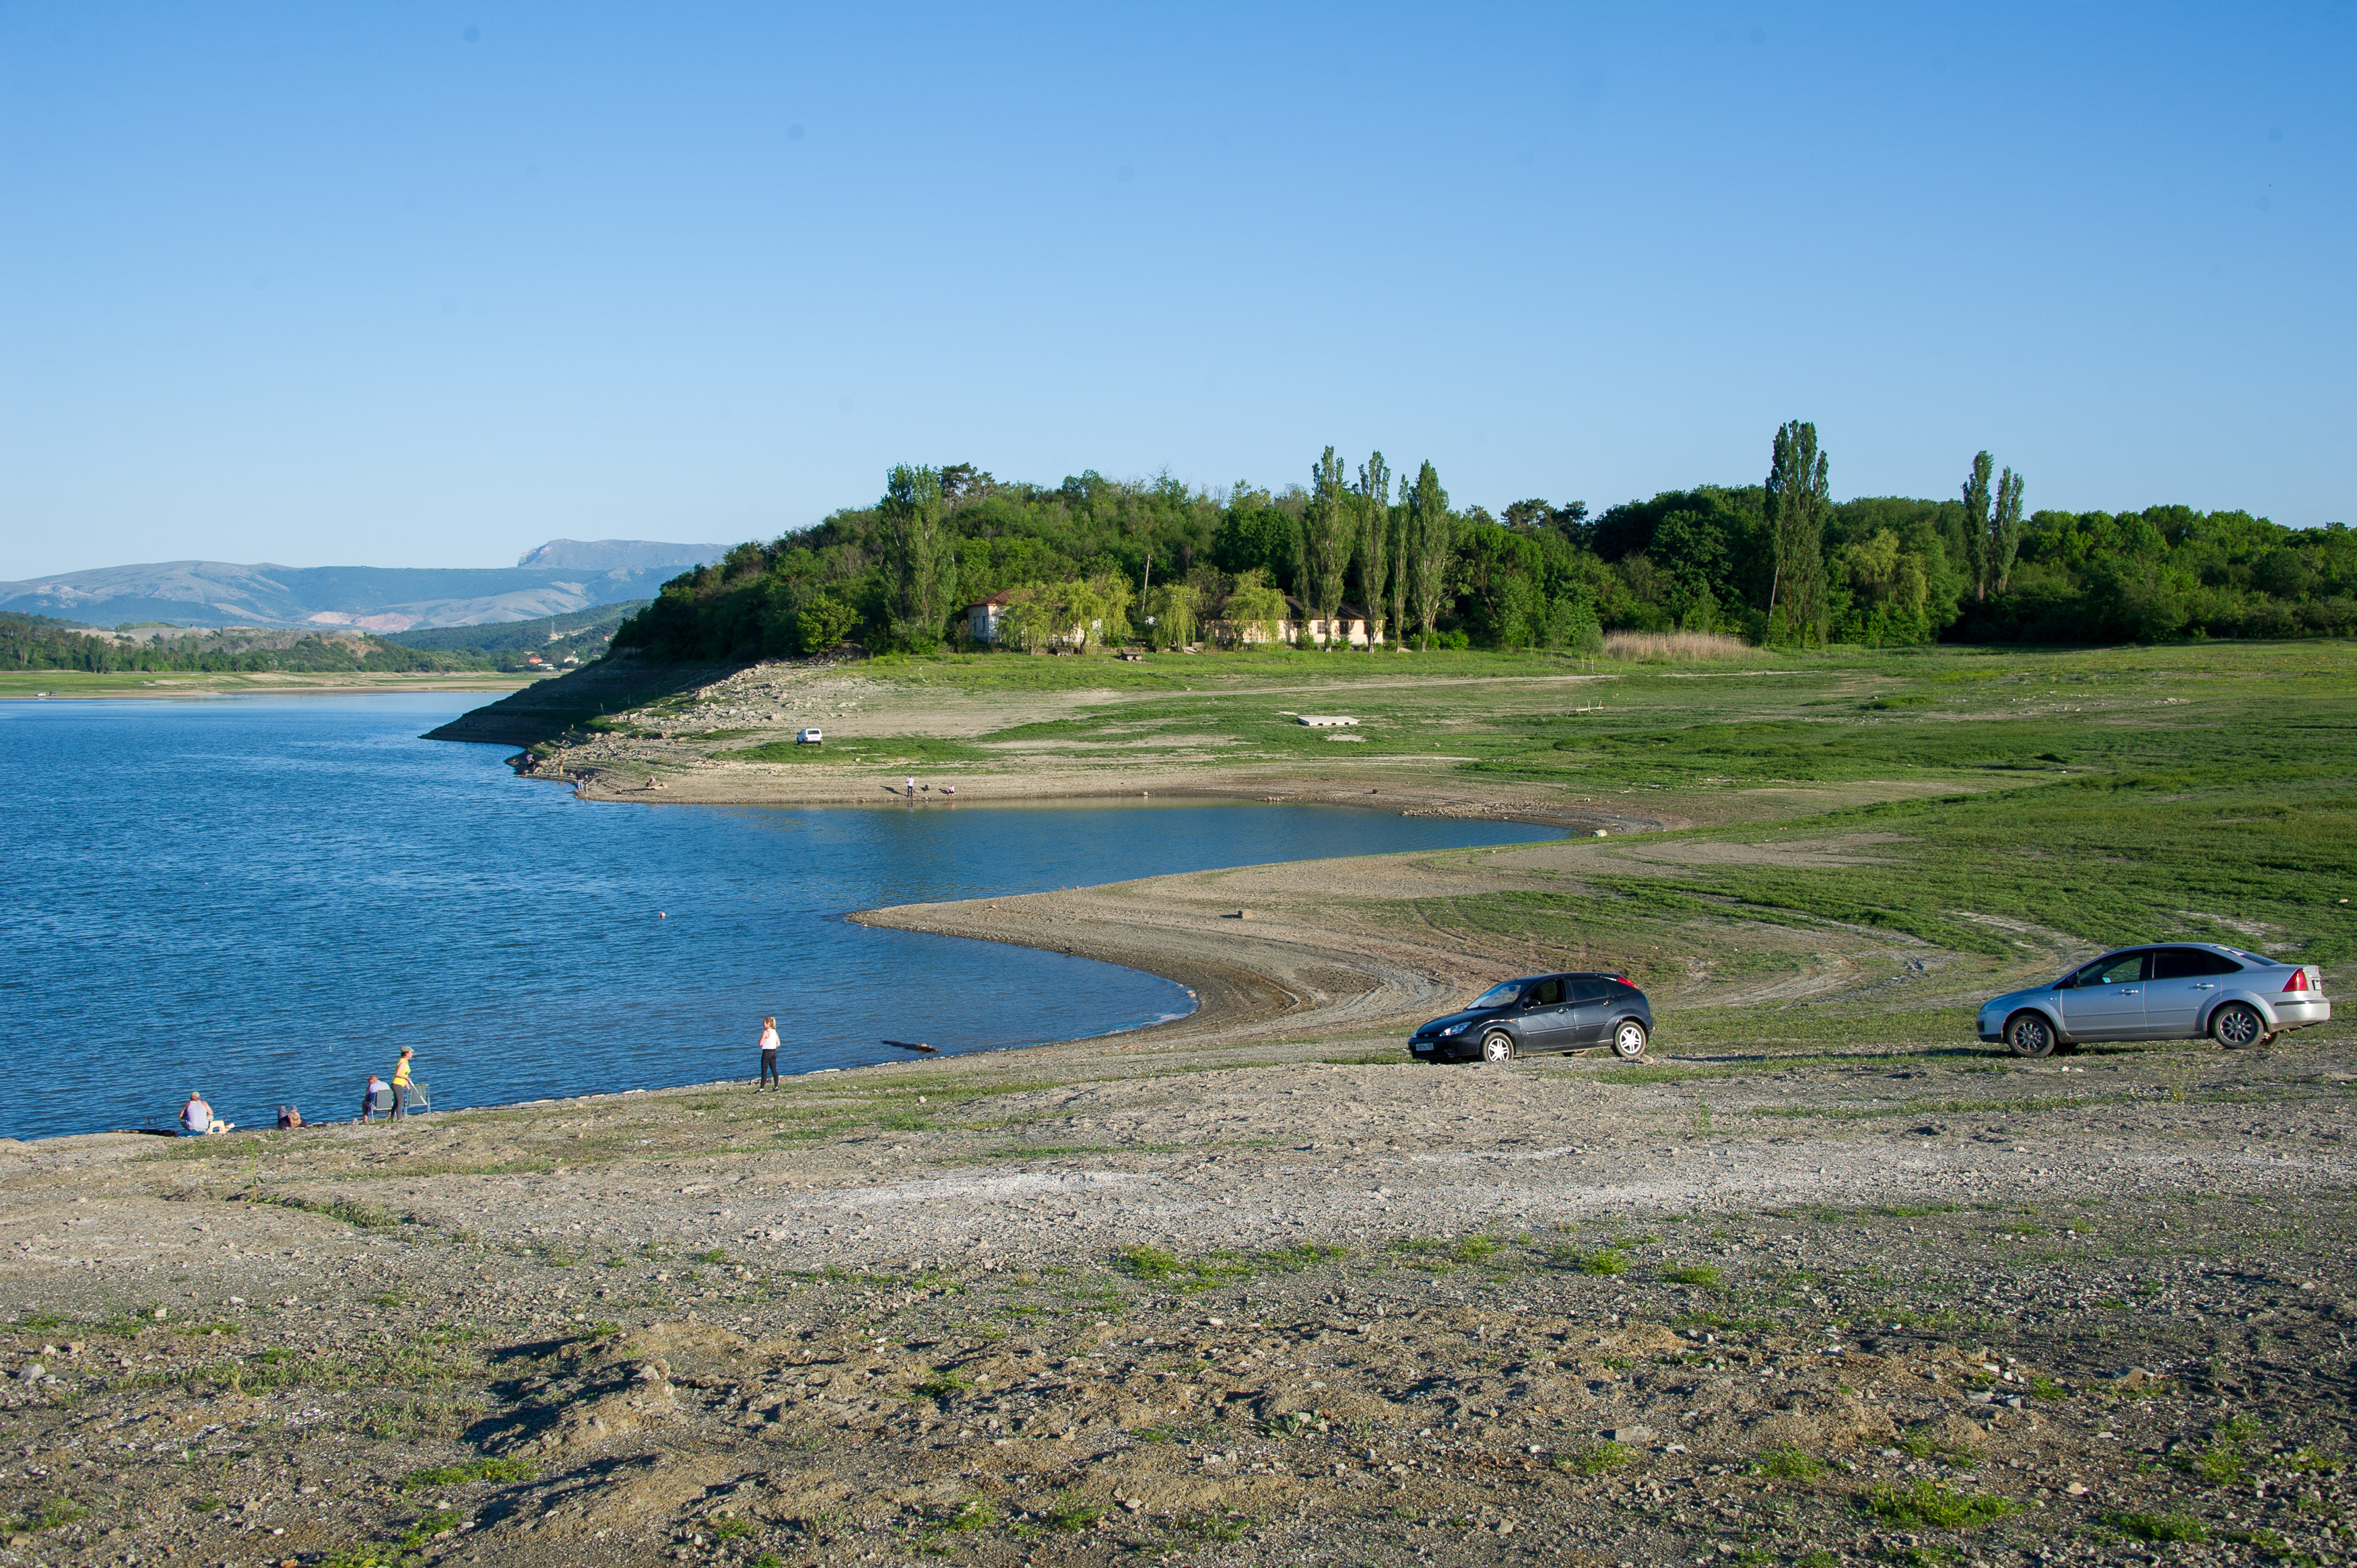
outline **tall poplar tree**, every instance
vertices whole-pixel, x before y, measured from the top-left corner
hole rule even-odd
[[[1425,650],[1430,651],[1435,622],[1442,607],[1452,542],[1448,498],[1430,462],[1423,462],[1412,490],[1406,495],[1402,574],[1406,580],[1407,622],[1420,627]]]
[[[1391,565],[1390,474],[1383,455],[1378,450],[1361,467],[1357,498],[1361,513],[1360,535],[1360,560],[1367,618],[1369,652],[1372,654],[1383,633]]]
[[[1303,524],[1306,597],[1311,616],[1325,622],[1330,639],[1342,596],[1351,553],[1357,509],[1349,491],[1346,467],[1329,446],[1313,467],[1313,484]]]
[[[1975,601],[1986,601],[1992,578],[1989,557],[1991,510],[1990,478],[1994,463],[1989,453],[1985,450],[1976,455],[1962,493],[1965,512],[1967,566],[1973,579]]]
[[[2008,467],[2002,472],[1990,533],[1990,563],[1994,591],[2002,595],[2008,587],[2010,571],[2020,545],[2023,530],[2023,478]]]
[[[1399,476],[1399,503],[1386,508],[1386,526],[1394,564],[1390,581],[1388,625],[1393,628],[1391,646],[1396,652],[1405,646],[1407,623],[1406,600],[1410,573],[1411,546],[1407,530],[1411,486],[1406,475]]]
[[[1989,481],[1994,464],[1990,454],[1985,450],[1976,455],[1962,493],[1966,514],[1965,528],[1975,600],[1985,602],[1990,595],[2005,593],[2021,539],[2023,479],[2008,467],[2003,469],[1993,498]]]
[[[1830,507],[1826,456],[1818,447],[1814,424],[1794,420],[1781,427],[1774,439],[1770,472],[1766,482],[1766,503],[1774,558],[1770,608],[1771,618],[1780,603],[1785,608],[1785,628],[1797,640],[1824,639],[1828,629],[1822,543]]]
[[[945,521],[947,508],[937,470],[928,467],[896,466],[890,472],[880,510],[886,545],[887,565],[893,580],[896,634],[904,641],[928,645],[939,639],[958,588],[953,533]]]

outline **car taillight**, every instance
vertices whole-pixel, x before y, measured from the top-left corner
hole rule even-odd
[[[1634,984],[1625,974],[1616,974],[1609,977],[1617,983],[1624,984]]]
[[[2308,973],[2304,967],[2293,969],[2283,989],[2286,992],[2304,992],[2311,989]]]

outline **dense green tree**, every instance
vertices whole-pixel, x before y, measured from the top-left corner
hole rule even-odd
[[[1770,471],[1766,485],[1767,510],[1773,549],[1770,615],[1771,638],[1780,614],[1785,634],[1798,640],[1823,640],[1827,633],[1823,546],[1829,500],[1827,456],[1818,446],[1814,424],[1795,420],[1780,428],[1773,444]]]
[[[894,629],[899,640],[928,648],[942,636],[956,593],[957,575],[953,534],[943,523],[950,499],[944,495],[939,470],[925,467],[897,466],[890,472],[881,509],[889,569],[895,580]],[[969,466],[961,465],[962,477],[970,477]]]
[[[1374,539],[1375,457],[1345,493],[1360,544],[1338,553],[1392,641],[1592,649],[1606,629],[1710,628],[1755,639],[1913,643],[1939,638],[2061,642],[2143,638],[2346,636],[2357,631],[2357,536],[2340,525],[2296,532],[2246,513],[2170,508],[2021,516],[2021,478],[1990,461],[1964,494],[1943,500],[1870,496],[1831,504],[1813,431],[1797,422],[1779,432],[1770,485],[1696,486],[1610,507],[1590,524],[1583,509],[1517,500],[1499,521],[1476,506],[1454,513],[1429,463],[1401,485]],[[1224,626],[1285,619],[1285,590],[1325,611],[1302,560],[1303,522],[1318,498],[1301,487],[1192,491],[1168,478],[1113,481],[1091,470],[1055,486],[1000,482],[971,464],[937,468],[930,499],[919,469],[903,469],[883,498],[682,575],[615,634],[614,647],[668,660],[731,660],[814,651],[848,634],[870,648],[927,645],[959,606],[951,585],[976,597],[1013,589],[1027,608],[1004,624],[1007,644],[1120,639],[1150,557],[1157,641],[1187,638],[1192,618]],[[297,660],[379,661],[334,639],[309,650],[286,645],[310,634],[273,634],[274,648],[81,642],[69,628],[16,634],[0,619],[0,662],[21,668],[297,667]],[[955,575],[912,614],[907,542],[911,514],[930,515]],[[1184,587],[1185,613],[1165,593]]]

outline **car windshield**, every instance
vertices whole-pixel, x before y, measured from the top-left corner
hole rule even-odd
[[[1484,993],[1469,1005],[1474,1009],[1503,1006],[1512,1004],[1519,994],[1522,984],[1519,981],[1501,983]]]

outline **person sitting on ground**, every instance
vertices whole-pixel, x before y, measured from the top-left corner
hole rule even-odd
[[[371,1071],[365,1086],[361,1118],[363,1122],[371,1121],[375,1113],[386,1111],[390,1090],[382,1079]]]
[[[307,1124],[298,1107],[283,1106],[279,1109],[276,1124],[279,1130],[299,1129]]]
[[[183,1135],[204,1135],[212,1129],[212,1111],[198,1090],[192,1090],[188,1100],[178,1115]]]

